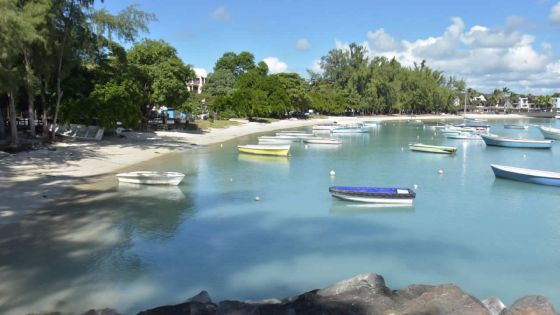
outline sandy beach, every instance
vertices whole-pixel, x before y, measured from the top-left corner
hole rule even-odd
[[[0,153],[0,220],[45,206],[51,201],[63,195],[67,188],[84,189],[109,174],[117,173],[120,169],[167,154],[215,144],[249,134],[314,125],[320,123],[362,121],[376,119],[387,121],[410,120],[411,116],[376,116],[372,117],[331,117],[323,119],[293,120],[284,120],[268,123],[243,122],[239,125],[226,128],[208,130],[201,133],[175,132],[171,131],[150,133],[128,132],[125,138],[107,137],[100,142],[58,142],[48,149],[42,149],[12,154]],[[444,115],[421,115],[411,119],[430,120],[447,120],[463,118],[462,116]],[[501,119],[522,119],[527,117],[518,115],[470,115],[466,117]]]

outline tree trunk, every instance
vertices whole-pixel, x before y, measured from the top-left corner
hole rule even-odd
[[[9,100],[10,121],[11,135],[11,147],[15,147],[19,146],[19,141],[17,131],[17,120],[15,104],[15,95],[14,90],[15,89],[11,88],[9,94],[8,92]]]
[[[62,40],[60,44],[60,48],[58,58],[57,72],[57,76],[56,89],[57,97],[55,105],[55,113],[53,119],[52,131],[51,136],[51,140],[55,141],[55,131],[57,126],[57,122],[60,105],[63,93],[61,89],[61,85],[62,67],[64,52],[67,39],[70,28],[69,22],[72,14],[74,5],[74,1],[71,1],[70,7],[68,11],[69,16],[64,19],[64,31]]]
[[[5,123],[3,114],[2,109],[2,105],[0,102],[0,139],[4,139],[5,137]]]
[[[34,95],[32,78],[32,74],[31,63],[29,53],[25,48],[22,56],[24,56],[24,60],[26,75],[26,88],[28,104],[28,111],[29,123],[30,133],[32,137],[35,137],[35,118],[34,99]]]
[[[41,84],[41,92],[40,97],[41,95],[42,111],[43,114],[42,119],[42,125],[43,127],[42,132],[44,137],[48,137],[48,125],[47,112],[46,95],[45,97],[46,91],[46,81],[43,76]]]

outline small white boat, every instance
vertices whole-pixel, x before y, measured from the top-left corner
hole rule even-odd
[[[303,139],[304,143],[313,144],[323,144],[338,145],[342,143],[342,141],[338,139],[328,138],[312,138],[308,139]]]
[[[301,139],[301,138],[297,136],[289,135],[280,135],[278,136],[262,136],[258,137],[258,139],[259,141],[264,140],[286,140],[294,142],[302,140]]]
[[[315,132],[320,132],[322,131],[329,132],[333,129],[339,127],[339,125],[335,124],[319,124],[321,125],[316,125],[312,127],[312,130]]]
[[[463,133],[455,134],[450,134],[446,135],[446,138],[450,139],[467,140],[482,140],[482,138],[481,136],[477,134],[469,133],[461,132]]]
[[[457,151],[457,147],[444,146],[428,145],[420,143],[416,143],[414,144],[410,144],[409,146],[410,150],[414,151],[431,153],[446,154],[453,154]]]
[[[509,124],[505,124],[504,127],[504,129],[520,129],[524,130],[528,129],[529,126],[527,125],[523,125]]]
[[[283,136],[287,135],[288,136],[297,136],[301,137],[306,136],[313,136],[313,134],[305,131],[281,131],[276,133],[277,136]]]
[[[548,127],[541,126],[539,129],[543,135],[545,139],[549,139],[560,140],[560,129]]]
[[[395,204],[411,204],[416,195],[412,189],[406,188],[396,188],[374,187],[344,186],[333,186],[328,189],[332,196],[344,200],[361,202],[372,203]]]
[[[560,119],[560,115],[556,115],[555,117],[556,119]]]
[[[286,139],[268,138],[263,138],[259,137],[258,139],[258,143],[261,144],[290,144],[294,141],[290,139]]]
[[[367,133],[369,132],[369,128],[364,126],[363,124],[353,124],[355,125],[350,125],[340,126],[331,130],[332,133]]]
[[[168,172],[146,171],[134,171],[136,172],[120,173],[116,175],[119,181],[120,182],[140,184],[163,185],[178,185],[184,178],[185,174],[177,172]]]

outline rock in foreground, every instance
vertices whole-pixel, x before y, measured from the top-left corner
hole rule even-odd
[[[270,300],[257,302],[223,301],[217,304],[212,302],[207,292],[203,292],[181,304],[164,306],[140,312],[139,315],[222,315],[252,314],[256,315],[265,314],[291,315],[300,314],[333,314],[410,315],[418,314],[427,315],[449,314],[468,315],[556,315],[554,307],[549,300],[541,296],[527,296],[518,300],[509,308],[504,308],[503,303],[497,298],[488,299],[483,302],[474,297],[469,295],[456,286],[449,284],[435,286],[431,285],[412,285],[404,289],[392,291],[386,285],[382,276],[370,273],[359,275],[347,280],[341,281],[323,289],[310,291],[297,296],[281,300]]]

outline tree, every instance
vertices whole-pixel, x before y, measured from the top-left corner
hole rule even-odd
[[[226,70],[233,74],[236,78],[243,73],[252,69],[255,68],[254,57],[251,53],[245,51],[238,54],[231,52],[227,52],[222,55],[217,61],[214,67],[214,72],[221,70]]]
[[[20,63],[21,53],[39,38],[39,36],[33,24],[33,20],[28,16],[24,15],[20,3],[15,0],[0,0],[0,11],[3,17],[0,21],[0,82],[9,99],[9,103],[11,138],[11,147],[18,147],[19,141],[17,131],[17,120],[15,102],[16,104],[17,90],[22,82],[22,77],[25,75]]]
[[[172,107],[179,107],[189,98],[189,93],[186,88],[186,82],[195,78],[195,73],[190,65],[185,65],[177,55],[176,49],[162,40],[146,40],[135,45],[128,52],[128,59],[131,64],[134,65],[144,73],[141,83],[148,96],[146,105],[150,108],[154,105]]]
[[[224,69],[219,69],[212,73],[208,77],[208,81],[204,88],[203,92],[208,95],[213,96],[226,96],[230,94],[234,87],[236,79],[234,74],[228,70]]]

